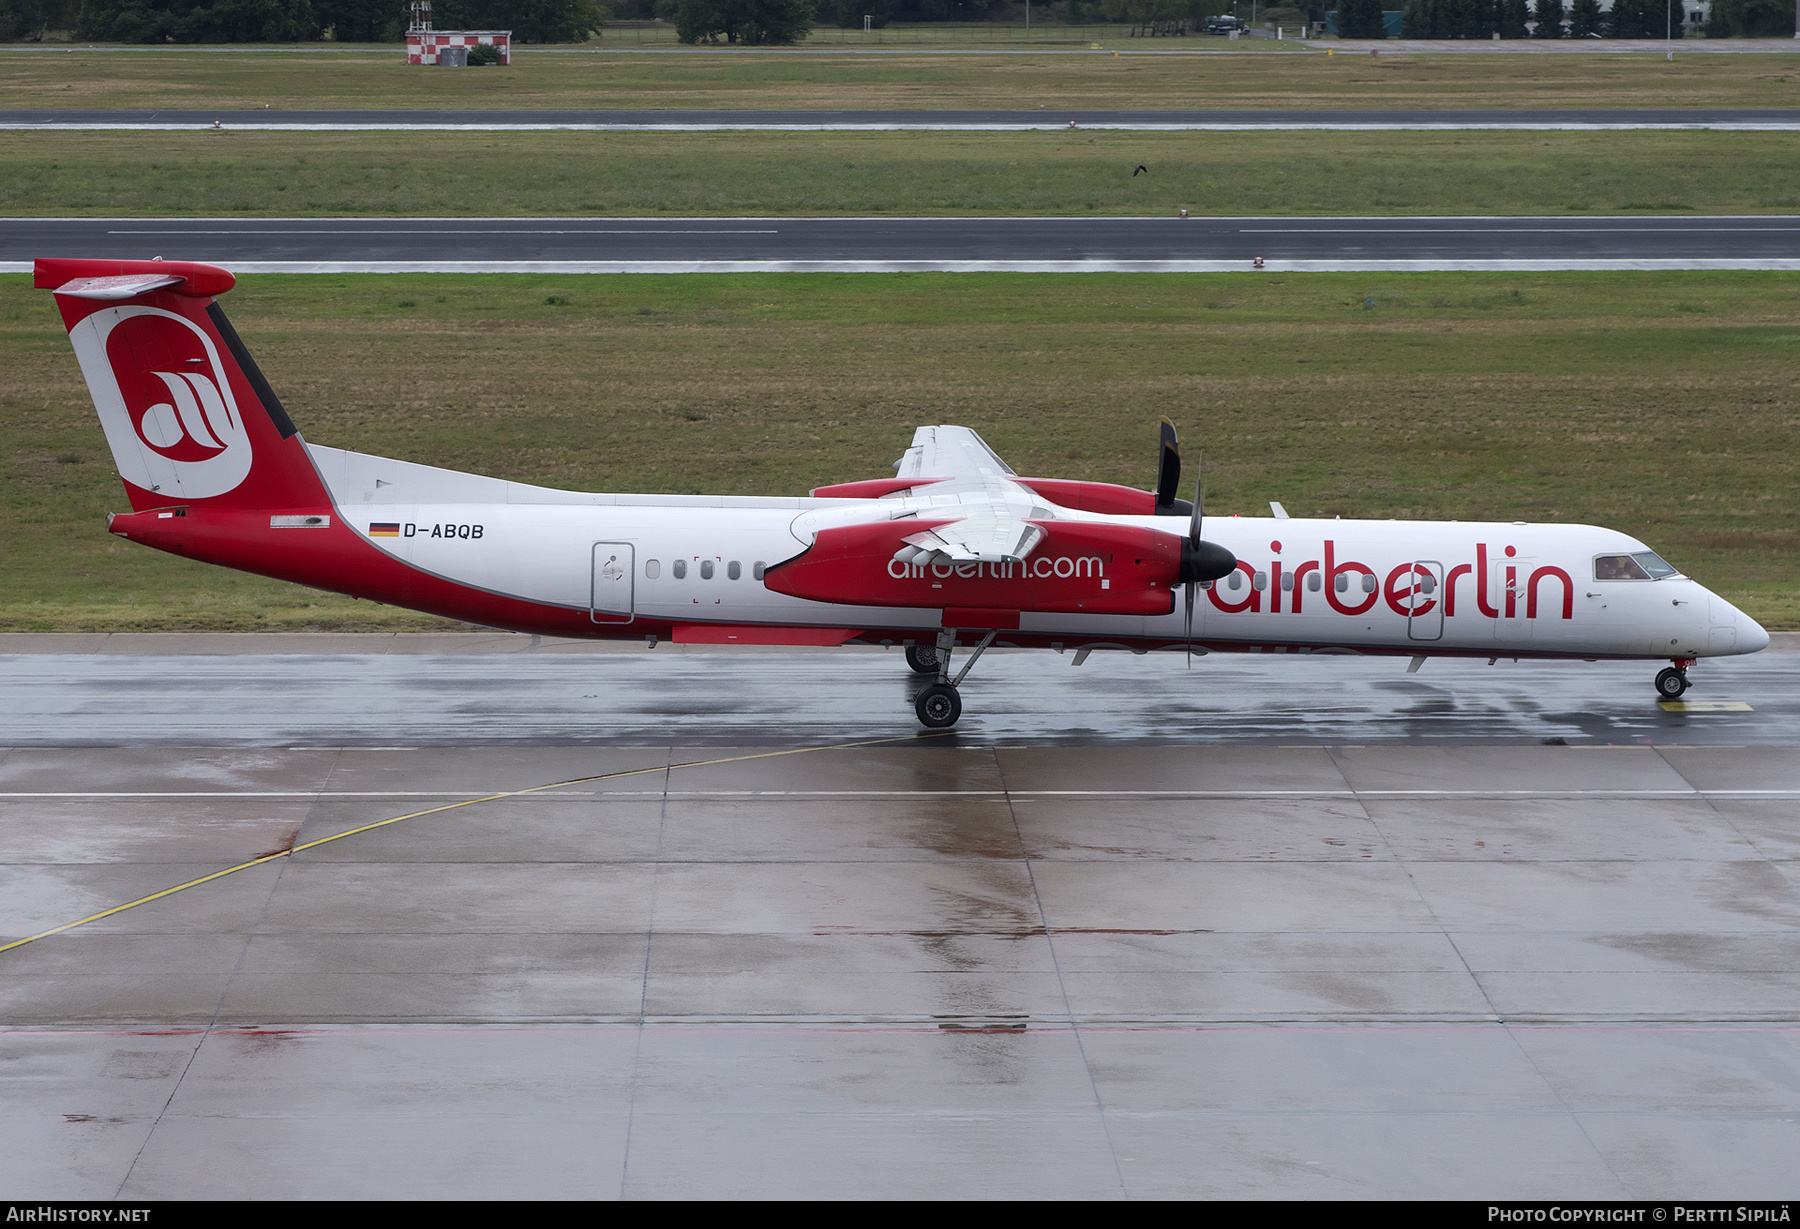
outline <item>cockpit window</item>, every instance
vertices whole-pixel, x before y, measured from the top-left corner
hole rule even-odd
[[[1595,580],[1650,580],[1649,574],[1630,555],[1599,556],[1595,560]]]
[[[1677,575],[1677,570],[1653,552],[1646,551],[1627,555],[1600,556],[1594,559],[1595,580],[1655,580]]]

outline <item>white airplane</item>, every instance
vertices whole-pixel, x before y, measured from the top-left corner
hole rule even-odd
[[[493,627],[547,635],[705,644],[904,646],[911,669],[933,677],[914,704],[923,725],[947,729],[961,715],[960,685],[984,650],[995,644],[1073,651],[1076,665],[1097,649],[1380,654],[1410,657],[1409,672],[1430,656],[1668,660],[1654,682],[1662,697],[1680,697],[1696,658],[1758,651],[1770,642],[1764,628],[1628,535],[1595,526],[1288,518],[1215,518],[1205,540],[1200,505],[1174,499],[1180,465],[1173,426],[1163,421],[1157,490],[1017,476],[971,429],[921,426],[890,477],[819,488],[802,498],[571,493],[305,443],[215,300],[235,284],[229,271],[199,263],[39,259],[34,285],[54,291],[133,510],[109,517],[110,533],[186,557]],[[950,658],[959,645],[973,650],[953,677]]]

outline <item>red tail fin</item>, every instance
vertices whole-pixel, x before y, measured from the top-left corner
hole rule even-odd
[[[34,286],[53,290],[134,511],[182,504],[229,508],[328,509],[331,499],[290,419],[213,297],[232,289],[236,278],[223,268],[186,262],[41,259],[35,262]]]

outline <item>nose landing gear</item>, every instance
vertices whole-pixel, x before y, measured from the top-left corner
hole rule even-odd
[[[944,729],[953,726],[960,717],[961,703],[959,692],[955,687],[944,683],[933,683],[920,692],[915,701],[915,710],[920,723],[931,729]]]
[[[1662,670],[1655,676],[1655,687],[1661,697],[1672,700],[1681,697],[1690,686],[1686,671],[1693,663],[1693,659],[1676,659],[1673,665]]]
[[[922,690],[915,699],[915,712],[922,725],[933,730],[947,729],[956,724],[962,710],[958,687],[982,654],[994,641],[998,631],[990,630],[974,648],[968,660],[953,680],[949,675],[951,655],[956,643],[956,629],[945,629],[939,632],[935,648],[911,646],[906,650],[909,667],[920,673],[934,673],[937,680]]]

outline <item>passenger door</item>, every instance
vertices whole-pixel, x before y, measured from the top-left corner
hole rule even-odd
[[[634,616],[635,551],[632,544],[625,542],[595,542],[592,552],[591,620],[596,623],[629,623]]]
[[[1418,561],[1413,564],[1411,592],[1402,590],[1403,600],[1408,609],[1408,637],[1415,641],[1436,641],[1442,638],[1444,617],[1442,588],[1445,571],[1443,564],[1437,561]]]

